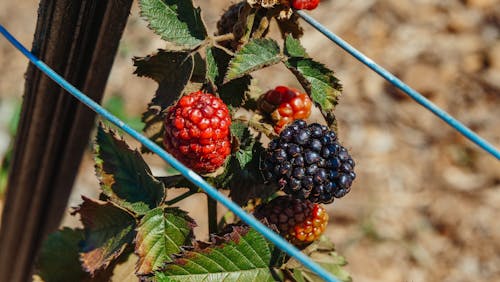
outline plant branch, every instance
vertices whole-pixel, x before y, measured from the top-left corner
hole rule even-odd
[[[197,193],[198,192],[194,190],[190,190],[178,196],[171,200],[165,202],[166,205],[170,206],[175,204],[191,196],[192,195]]]
[[[206,195],[207,196],[208,214],[209,230],[209,234],[212,234],[217,233],[218,229],[217,214],[217,201],[211,198],[210,196]]]
[[[229,33],[225,34],[212,37],[213,42],[221,42],[230,40],[234,40],[235,38],[234,34],[232,33]]]

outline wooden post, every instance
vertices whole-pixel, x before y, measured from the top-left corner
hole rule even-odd
[[[90,132],[94,124],[95,114],[80,103],[30,64],[27,72],[24,98],[7,191],[0,232],[0,281],[30,281],[34,262],[38,250],[47,234],[55,230],[60,224],[82,156],[88,143]],[[107,80],[130,10],[132,0],[41,0],[32,51],[56,71],[97,102],[101,100]]]

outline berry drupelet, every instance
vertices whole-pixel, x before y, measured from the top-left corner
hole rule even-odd
[[[298,246],[313,242],[321,236],[325,230],[328,222],[328,215],[325,209],[320,205],[307,200],[302,200],[296,199],[290,196],[280,196],[267,203],[256,208],[254,215],[260,219],[266,218],[269,223],[275,225],[281,235],[294,244]]]
[[[228,109],[221,99],[211,94],[199,91],[184,96],[173,106],[168,109],[164,122],[165,128],[165,133],[163,142],[167,151],[173,155],[187,166],[199,173],[207,173],[212,172],[224,164],[226,157],[231,153],[230,134],[231,117]]]
[[[308,199],[313,202],[324,203],[331,203],[336,198],[341,198],[349,192],[353,181],[356,177],[354,170],[355,163],[345,148],[338,143],[336,134],[325,126],[315,123],[308,125],[302,120],[297,120],[281,132],[279,137],[270,142],[262,165],[263,174],[266,180],[276,182],[284,192],[300,199]]]

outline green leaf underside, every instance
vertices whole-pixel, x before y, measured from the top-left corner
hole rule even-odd
[[[243,76],[257,70],[281,62],[284,57],[280,54],[280,50],[277,42],[272,39],[253,39],[238,50],[234,57],[229,64],[229,68],[225,78],[226,82]]]
[[[245,75],[239,78],[230,81],[226,83],[222,82],[226,73],[231,57],[224,51],[216,47],[212,47],[207,49],[207,78],[209,81],[218,91],[220,98],[228,105],[235,108],[242,106],[245,102],[246,94],[249,90],[253,78],[249,75]]]
[[[244,123],[239,121],[234,121],[231,126],[231,132],[238,140],[240,144],[240,148],[236,153],[236,157],[238,161],[241,168],[246,168],[247,164],[251,162],[254,156],[253,151],[253,147],[257,141],[251,134],[249,129]]]
[[[151,78],[156,81],[159,85],[154,98],[148,105],[148,109],[142,114],[142,120],[145,124],[143,131],[145,135],[159,145],[162,146],[164,133],[163,120],[163,111],[177,100],[188,84],[194,72],[195,66],[193,56],[187,52],[180,52],[161,50],[150,56],[134,58],[134,64],[137,68],[134,73],[139,76],[143,76]],[[143,147],[142,151],[149,151]]]
[[[246,95],[250,88],[252,81],[252,76],[248,75],[243,75],[245,76],[230,81],[224,84],[219,87],[219,95],[222,100],[229,106],[236,108],[241,106],[245,103]]]
[[[296,39],[291,35],[287,35],[285,42],[285,54],[291,57],[294,57],[305,58],[309,57],[304,47],[301,45],[300,40]]]
[[[260,171],[260,160],[264,150],[262,144],[253,136],[245,123],[235,120],[231,126],[231,133],[239,145],[238,149],[230,158],[224,172],[213,180],[214,184],[222,189],[230,189],[230,195],[231,199],[240,205],[245,205],[250,199],[261,198],[266,198],[270,195],[275,192],[276,188],[268,185],[264,185],[264,180]]]
[[[191,49],[199,45],[207,36],[206,28],[202,20],[199,8],[194,8],[192,0],[139,0],[141,12],[141,16],[145,17],[149,23],[150,28],[163,39],[173,44]]]
[[[84,238],[84,234],[82,229],[74,229],[65,228],[49,235],[43,245],[37,262],[36,273],[46,282],[71,281],[81,281],[85,278],[89,278],[88,274],[82,269],[79,259],[79,244]]]
[[[147,213],[141,221],[137,230],[136,245],[135,253],[139,256],[139,260],[136,266],[136,273],[139,275],[149,274],[157,270],[168,262],[172,262],[171,256],[180,252],[182,247],[189,243],[193,236],[193,229],[196,225],[192,219],[183,211],[176,208],[157,208]]]
[[[255,230],[242,227],[234,227],[233,232],[225,236],[222,241],[210,246],[206,248],[196,248],[192,251],[187,251],[183,253],[181,257],[177,259],[172,263],[167,264],[164,270],[156,274],[155,281],[267,281],[275,281],[273,274],[273,268],[276,266],[273,254],[275,247],[271,244]]]
[[[82,253],[80,256],[83,267],[92,274],[99,269],[105,268],[124,251],[127,246],[132,243],[135,233],[135,219],[129,214],[111,203],[82,197],[84,202],[81,205],[75,212],[79,213],[84,227],[85,236],[82,245]]]
[[[216,47],[206,48],[206,53],[207,73],[207,77],[208,81],[214,85],[218,84],[217,83],[217,79],[219,76],[219,67],[216,60],[216,52],[224,52]]]
[[[303,87],[309,93],[311,98],[320,108],[328,123],[331,125],[335,119],[333,113],[335,107],[338,103],[338,99],[340,98],[342,87],[338,79],[334,76],[333,72],[320,63],[316,62],[309,58],[298,58],[294,57],[289,59],[286,64],[289,69],[294,73]]]
[[[163,184],[154,177],[145,161],[137,150],[131,150],[125,142],[117,137],[113,131],[107,130],[100,125],[98,129],[96,144],[96,171],[101,183],[101,187],[104,194],[110,198],[114,203],[135,213],[141,215],[158,206],[164,198],[164,189]]]

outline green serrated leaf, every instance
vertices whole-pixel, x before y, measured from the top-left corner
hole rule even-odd
[[[292,35],[287,35],[285,41],[285,54],[291,57],[305,58],[309,57],[305,49],[301,44],[299,39],[294,38]]]
[[[223,79],[227,70],[231,57],[224,51],[216,47],[207,48],[207,78],[217,91],[221,99],[228,105],[235,108],[240,107],[245,103],[246,95],[252,82],[252,77],[248,74],[223,84]]]
[[[217,79],[219,75],[219,69],[216,58],[214,53],[219,51],[216,51],[220,49],[214,47],[210,47],[212,48],[207,48],[206,53],[207,73],[207,79],[215,86],[217,83]]]
[[[206,28],[201,17],[201,12],[199,8],[194,8],[192,0],[140,0],[139,3],[141,11],[141,15],[148,20],[150,28],[163,39],[176,45],[190,49],[194,48],[202,43],[207,36]]]
[[[309,58],[290,57],[286,63],[286,66],[293,72],[316,105],[320,107],[321,111],[327,122],[330,126],[334,126],[335,122],[335,117],[333,113],[334,109],[337,104],[341,94],[342,87],[338,79],[334,75],[333,71],[329,70],[326,66]]]
[[[251,162],[254,156],[253,153],[253,149],[254,145],[257,141],[252,135],[247,125],[240,121],[234,121],[231,125],[231,133],[234,137],[238,139],[238,143],[240,144],[239,148],[235,154],[241,168],[246,168],[247,164]]]
[[[183,211],[176,208],[158,208],[147,213],[141,221],[137,230],[136,245],[135,253],[139,256],[139,260],[136,266],[136,273],[139,275],[146,275],[158,270],[166,263],[173,261],[171,256],[180,252],[181,247],[189,243],[193,235],[193,229],[196,225],[192,219]]]
[[[245,205],[250,199],[261,198],[266,198],[276,191],[277,187],[268,185],[264,185],[264,180],[260,170],[260,165],[261,157],[264,152],[262,144],[253,136],[245,123],[235,120],[231,126],[231,132],[239,146],[234,154],[230,158],[222,174],[211,180],[216,186],[222,189],[230,189],[230,196],[232,200],[241,205]]]
[[[151,171],[138,151],[130,149],[124,140],[118,138],[114,132],[105,129],[99,124],[95,147],[96,155],[96,173],[100,181],[103,192],[112,202],[137,214],[141,215],[158,206],[162,201],[164,197],[164,188],[162,183],[152,176]]]
[[[194,66],[192,74],[190,80],[193,83],[198,83],[202,84],[205,83],[207,75],[207,63],[205,59],[203,58],[199,52],[198,52],[193,55]]]
[[[83,203],[74,211],[79,214],[84,227],[84,239],[81,246],[82,250],[80,257],[82,265],[87,272],[94,274],[97,270],[106,268],[112,262],[122,253],[129,244],[131,244],[135,235],[135,228],[136,224],[133,216],[109,202],[104,202],[83,197]]]
[[[236,108],[240,107],[245,104],[246,99],[246,95],[250,88],[252,81],[252,76],[248,75],[243,75],[245,76],[230,81],[220,86],[218,92],[221,99],[229,106]]]
[[[188,84],[192,76],[196,76],[198,72],[195,72],[195,58],[188,52],[172,52],[160,49],[157,53],[144,57],[138,57],[134,58],[134,64],[137,68],[134,73],[139,76],[143,76],[151,78],[156,81],[159,85],[154,98],[148,105],[147,111],[143,113],[142,120],[145,124],[143,131],[145,135],[159,145],[162,146],[164,132],[163,123],[163,111],[174,102],[177,100]],[[143,146],[142,151],[147,152],[147,149]],[[198,66],[196,70],[199,70],[203,66]]]
[[[81,281],[90,276],[83,270],[79,260],[79,244],[84,238],[84,234],[82,229],[73,229],[65,228],[49,235],[42,247],[38,258],[35,272],[46,282],[75,281]]]
[[[245,139],[243,138],[248,137],[249,133],[249,130],[247,125],[243,122],[238,120],[234,120],[231,125],[230,130],[232,135],[240,140]]]
[[[254,71],[280,62],[284,59],[280,53],[280,49],[276,41],[272,39],[253,39],[238,50],[234,57],[230,62],[228,71],[225,77],[225,81],[227,82],[237,78],[241,77]]]
[[[233,231],[222,238],[217,238],[216,242],[209,246],[202,247],[198,246],[193,250],[184,252],[180,257],[173,262],[166,265],[165,269],[155,274],[154,281],[239,281],[243,282],[248,281],[274,281],[279,274],[277,269],[276,248],[264,238],[264,237],[254,230],[246,227],[233,227]]]

